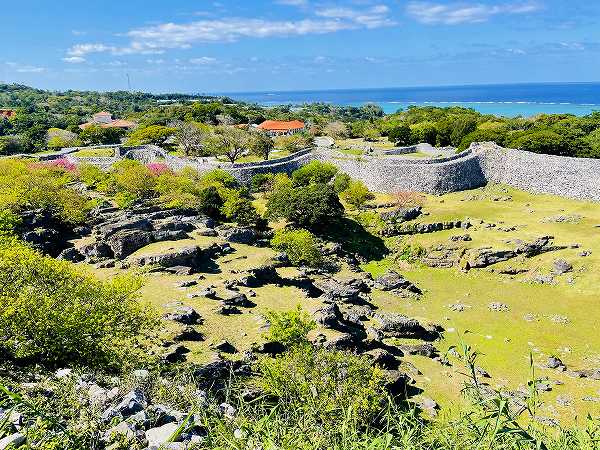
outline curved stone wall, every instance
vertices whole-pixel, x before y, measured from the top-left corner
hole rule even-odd
[[[396,158],[378,158],[374,157],[366,158],[359,157],[353,158],[342,156],[337,152],[317,152],[318,159],[334,164],[342,171],[354,178],[363,181],[370,190],[379,192],[416,191],[434,194],[440,194],[479,187],[485,185],[487,181],[480,166],[478,156],[470,153],[442,160],[412,160]]]
[[[487,181],[506,184],[517,188],[536,193],[553,194],[566,197],[585,200],[600,201],[600,159],[563,157],[539,154],[518,150],[502,148],[492,143],[480,143],[470,146],[474,153],[479,156],[481,168]]]
[[[164,155],[166,164],[175,171],[189,166],[203,173],[219,167],[231,173],[242,183],[248,183],[254,175],[261,173],[289,173],[315,159],[330,162],[353,178],[363,181],[371,190],[379,192],[412,191],[440,194],[480,187],[489,182],[501,183],[531,192],[553,194],[583,200],[600,201],[600,159],[572,158],[537,154],[524,151],[502,148],[492,143],[475,143],[465,152],[445,158],[425,159],[413,159],[390,156],[384,157],[366,156],[354,157],[334,151],[322,149],[311,150],[307,149],[284,158],[254,163],[235,164],[221,163],[212,158],[181,158],[157,152],[155,148],[137,148],[128,155],[145,162]],[[109,158],[76,158],[63,151],[52,155],[45,155],[45,159],[55,158],[60,155],[76,162],[86,161],[106,169],[125,154]]]

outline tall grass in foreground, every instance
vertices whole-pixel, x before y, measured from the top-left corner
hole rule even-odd
[[[424,418],[413,405],[390,398],[385,392],[381,371],[370,366],[366,358],[342,352],[329,352],[301,344],[275,359],[259,359],[253,367],[256,375],[242,379],[232,376],[224,387],[211,390],[207,400],[198,395],[199,380],[188,370],[162,377],[156,374],[141,386],[151,403],[166,404],[185,413],[191,413],[207,432],[206,441],[195,448],[226,449],[377,450],[447,449],[540,450],[600,449],[600,433],[597,422],[590,420],[571,429],[547,428],[533,421],[538,401],[533,395],[522,404],[517,404],[500,393],[483,386],[476,377],[468,379],[465,395],[472,400],[471,405],[453,418],[431,421]],[[55,449],[104,449],[100,437],[111,424],[103,424],[100,419],[101,410],[94,409],[72,380],[47,379],[37,388],[15,393],[0,393],[0,408],[14,408],[25,416],[25,429],[32,448]],[[467,363],[467,374],[474,366],[476,355],[466,346],[462,351]],[[218,407],[224,400],[238,410],[232,418],[223,415]],[[125,440],[114,445],[112,449],[140,449],[138,442]],[[134,386],[135,380],[125,378],[120,381],[123,393]],[[182,433],[191,422],[191,415],[177,433]],[[7,432],[6,424],[0,423],[0,438]],[[258,395],[247,395],[254,390]]]

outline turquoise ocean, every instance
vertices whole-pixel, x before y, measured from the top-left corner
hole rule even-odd
[[[392,113],[400,109],[406,109],[409,105],[424,106],[461,106],[474,109],[482,113],[510,117],[522,116],[528,117],[543,113],[550,114],[566,113],[581,116],[600,110],[600,83],[538,83],[536,84],[512,84],[452,86],[327,90],[223,93],[234,99],[269,106],[285,104],[300,105],[304,103],[321,102],[342,105],[358,106],[369,103],[379,104],[386,113]]]

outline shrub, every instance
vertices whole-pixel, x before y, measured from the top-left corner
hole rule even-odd
[[[323,349],[316,349],[309,345],[299,345],[282,355],[275,358],[264,358],[259,361],[259,370],[262,376],[261,383],[266,393],[274,396],[293,413],[299,429],[308,429],[318,426],[323,434],[330,432],[339,433],[342,426],[367,426],[372,423],[386,401],[383,372],[379,369],[372,367],[368,358],[338,351],[330,351]]]
[[[309,228],[322,228],[340,219],[343,215],[344,210],[337,195],[331,186],[319,183],[306,186],[294,187],[288,179],[281,179],[275,186],[267,201],[267,217],[278,219],[283,218],[296,225]]]
[[[238,186],[238,182],[233,175],[226,171],[221,169],[215,169],[201,175],[199,179],[199,183],[207,185],[211,184],[214,185],[219,185],[226,188],[234,188]]]
[[[306,230],[278,230],[271,241],[272,247],[278,251],[285,252],[292,263],[298,265],[318,266],[322,261],[322,257],[313,234]]]
[[[78,176],[81,181],[87,186],[91,188],[96,188],[108,179],[108,174],[96,166],[89,164],[80,164],[78,168]]]
[[[292,174],[292,179],[294,186],[305,186],[311,183],[321,183],[325,184],[331,181],[338,171],[337,167],[330,163],[324,163],[320,161],[311,161],[310,163],[296,170]]]
[[[81,273],[70,263],[45,257],[14,239],[0,239],[0,301],[4,307],[0,309],[0,333],[3,337],[0,346],[13,358],[23,361],[46,364],[51,366],[72,365],[120,370],[143,356],[143,347],[139,347],[146,333],[152,331],[158,323],[153,312],[138,302],[137,293],[140,286],[139,280],[127,277],[116,278],[111,281],[99,281],[89,275]]]
[[[2,160],[0,164],[0,210],[7,209],[17,214],[24,210],[39,209],[47,211],[58,220],[71,225],[79,224],[85,221],[90,206],[85,198],[73,189],[68,188],[67,184],[74,180],[75,176],[60,166],[26,162],[21,160]]]
[[[198,210],[210,217],[215,218],[221,218],[221,209],[224,205],[224,201],[216,187],[211,185],[202,188],[198,193],[197,198],[198,203],[197,206]]]
[[[156,178],[152,173],[149,168],[135,161],[123,160],[113,166],[112,178],[115,184],[116,193],[138,200],[142,200],[154,197],[156,194],[155,190],[156,182]]]
[[[146,166],[154,176],[159,176],[165,173],[170,172],[171,172],[171,170],[165,163],[161,163],[153,162],[155,163],[150,163],[146,165]]]
[[[373,194],[369,190],[363,182],[356,180],[351,180],[346,190],[345,190],[339,195],[343,200],[354,208],[358,208],[365,204],[366,202],[375,198]]]
[[[253,176],[251,182],[251,191],[256,193],[263,192],[271,190],[275,178],[275,174],[271,173],[258,173]]]
[[[340,193],[344,191],[349,187],[351,179],[350,176],[344,173],[338,173],[335,177],[333,183],[333,185],[335,192]]]
[[[309,314],[299,306],[294,310],[283,312],[269,311],[265,314],[265,318],[269,324],[268,332],[264,336],[267,340],[275,342],[280,342],[285,345],[289,346],[306,342],[306,335],[317,326],[311,318]]]
[[[260,217],[252,203],[251,199],[241,191],[230,190],[227,195],[224,203],[221,209],[222,214],[228,219],[238,223],[241,226],[257,225],[260,220]]]
[[[392,142],[396,145],[400,145],[405,146],[411,144],[411,131],[410,127],[404,124],[401,124],[396,127],[392,128],[388,133],[388,140]]]
[[[20,216],[8,210],[0,210],[0,239],[10,236],[14,235],[16,231],[22,223],[22,220]]]

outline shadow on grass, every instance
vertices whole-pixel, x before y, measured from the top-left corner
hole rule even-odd
[[[389,253],[389,249],[385,245],[384,241],[379,237],[373,235],[360,224],[352,219],[346,218],[342,218],[337,222],[318,232],[319,236],[326,240],[339,243],[345,252],[352,253],[369,261],[382,259]]]

